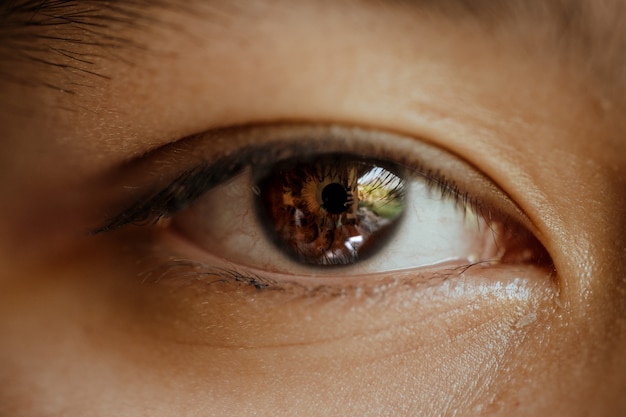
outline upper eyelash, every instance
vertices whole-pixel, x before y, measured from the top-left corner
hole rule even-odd
[[[186,207],[192,202],[210,189],[231,178],[251,163],[260,162],[261,156],[265,155],[265,149],[256,148],[243,150],[234,155],[230,155],[211,163],[206,162],[182,173],[163,189],[152,195],[139,200],[109,220],[105,225],[93,230],[91,234],[113,231],[129,224],[153,223],[165,216],[170,216]]]
[[[130,224],[137,224],[154,223],[164,216],[169,216],[183,209],[189,204],[216,185],[227,180],[239,171],[222,171],[213,167],[201,166],[182,173],[164,189],[151,196],[136,202],[114,217],[103,226],[93,230],[90,234],[96,234],[113,231]]]
[[[141,198],[110,219],[103,225],[91,231],[92,235],[113,231],[128,225],[138,225],[153,224],[162,218],[171,216],[187,207],[204,194],[213,188],[232,178],[249,166],[264,166],[282,161],[294,155],[299,155],[304,145],[289,143],[275,143],[270,145],[258,146],[250,146],[211,162],[203,162],[196,166],[183,172],[162,189],[146,197]],[[459,189],[456,184],[437,171],[429,170],[412,162],[412,165],[406,164],[401,165],[411,174],[421,176],[426,180],[426,184],[430,189],[439,193],[444,198],[450,198],[463,209],[469,208],[482,215],[482,203]],[[305,144],[308,154],[317,152],[324,147],[314,144]],[[355,153],[342,152],[349,155],[359,155]],[[363,158],[374,159],[364,154]]]

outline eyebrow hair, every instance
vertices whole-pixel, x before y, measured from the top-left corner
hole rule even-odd
[[[90,77],[106,79],[112,76],[102,72],[95,63],[96,54],[100,53],[118,61],[126,60],[117,51],[131,49],[146,49],[145,45],[136,42],[126,31],[136,31],[155,26],[167,26],[168,22],[157,19],[155,10],[166,10],[195,15],[199,12],[194,4],[217,5],[213,0],[196,0],[188,2],[172,0],[12,0],[0,5],[0,77],[24,84],[40,84],[72,93],[72,89],[53,84],[51,80],[36,80],[21,78],[11,66],[3,69],[2,62],[35,64],[62,69],[71,73],[77,78],[73,83],[85,86]],[[596,1],[585,0],[348,0],[344,2],[336,0],[337,7],[367,5],[408,11],[450,21],[461,20],[470,21],[490,32],[514,30],[516,23],[529,33],[538,29],[545,31],[546,44],[561,56],[578,55],[590,66],[596,61],[604,61],[598,66],[611,69],[615,60],[623,60],[626,55],[626,2],[615,0]],[[215,16],[202,14],[201,19],[211,21]],[[617,64],[617,76],[626,78]],[[614,78],[616,74],[605,74]]]
[[[120,52],[129,49],[141,50],[147,47],[137,41],[127,31],[140,31],[152,26],[168,26],[168,22],[157,19],[152,11],[158,9],[166,9],[193,13],[183,6],[175,6],[172,0],[13,0],[0,4],[0,77],[15,83],[33,86],[41,85],[73,95],[73,87],[91,87],[89,79],[111,79],[111,74],[104,73],[97,63],[104,58],[130,63]],[[48,77],[50,67],[69,72],[70,83],[59,84],[52,75]],[[18,68],[34,64],[45,69],[37,78],[27,77]],[[8,62],[8,66],[1,65]]]

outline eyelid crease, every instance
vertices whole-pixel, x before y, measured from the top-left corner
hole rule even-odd
[[[131,224],[140,225],[155,224],[159,219],[170,216],[183,209],[213,187],[237,174],[247,166],[267,165],[295,155],[301,152],[348,153],[373,159],[389,160],[406,169],[409,174],[421,175],[445,197],[453,197],[456,203],[473,209],[488,220],[498,215],[503,222],[513,219],[536,234],[537,229],[515,202],[477,169],[458,157],[444,150],[414,138],[381,131],[336,125],[281,124],[244,126],[214,130],[190,137],[151,152],[144,157],[128,163],[115,175],[123,188],[131,191],[131,203],[98,227],[91,230],[92,235],[113,231]],[[154,190],[138,198],[138,189]],[[129,180],[137,181],[140,185],[129,184]],[[177,176],[171,178],[171,172],[179,172]]]

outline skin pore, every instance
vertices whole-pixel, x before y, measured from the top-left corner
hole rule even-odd
[[[618,1],[506,2],[268,1],[215,2],[210,0],[136,2],[50,2],[47,9],[34,2],[13,2],[17,10],[2,13],[0,33],[0,191],[0,416],[420,415],[613,416],[626,412],[626,297],[624,256],[626,249],[626,106],[624,2]],[[491,180],[521,210],[524,224],[548,251],[555,268],[507,264],[468,269],[467,273],[418,285],[398,286],[370,298],[328,293],[315,296],[262,290],[230,280],[205,286],[202,275],[169,280],[171,259],[205,260],[205,251],[165,228],[138,225],[96,235],[89,234],[132,203],[137,193],[165,186],[203,152],[217,152],[220,146],[210,132],[236,126],[284,124],[337,125],[387,132],[429,144],[465,162]],[[233,149],[242,146],[237,140],[226,141]]]

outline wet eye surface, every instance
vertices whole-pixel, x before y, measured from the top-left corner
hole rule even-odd
[[[398,226],[404,210],[405,181],[400,175],[393,172],[391,166],[383,167],[381,163],[358,158],[348,155],[321,155],[310,161],[294,159],[276,164],[268,172],[254,175],[260,177],[255,188],[258,195],[256,204],[259,218],[269,237],[279,248],[298,261],[313,265],[349,265],[366,258],[385,242]]]

